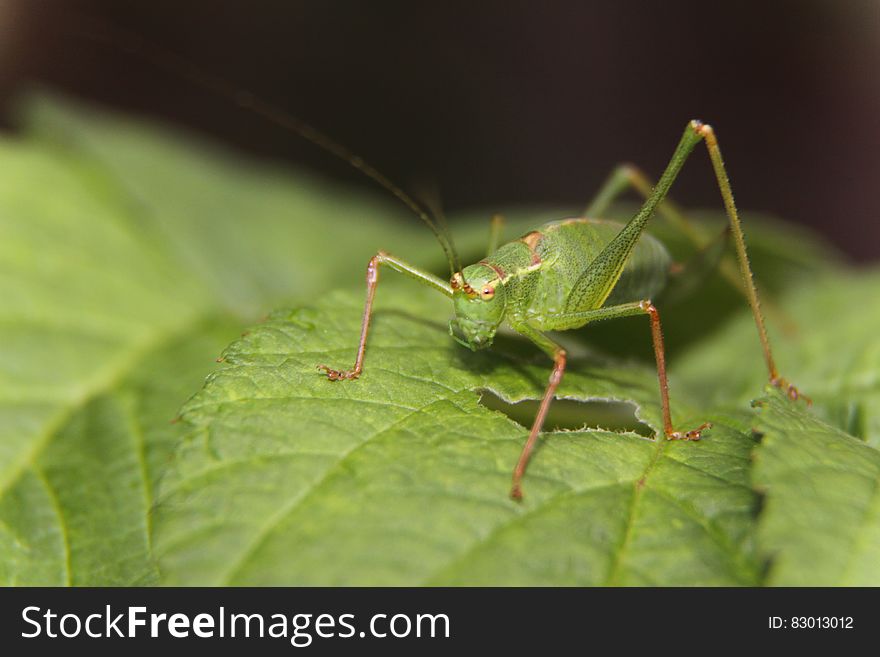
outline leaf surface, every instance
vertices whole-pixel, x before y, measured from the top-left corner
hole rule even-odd
[[[755,457],[754,482],[767,496],[759,527],[758,537],[760,549],[772,559],[768,584],[787,586],[880,586],[880,452],[863,442],[827,424],[800,406],[793,405],[776,392],[760,402],[759,429],[765,434]]]
[[[255,584],[754,584],[759,572],[748,546],[756,499],[747,482],[751,439],[740,416],[714,417],[713,440],[684,444],[595,429],[547,434],[525,479],[526,501],[520,505],[507,499],[511,472],[527,430],[479,404],[477,391],[488,389],[511,402],[540,396],[550,367],[546,357],[510,338],[488,352],[474,354],[452,344],[443,325],[422,319],[448,313],[443,300],[389,285],[383,289],[364,373],[358,381],[331,382],[314,370],[317,363],[341,365],[353,357],[362,299],[337,293],[317,304],[275,314],[225,351],[225,365],[189,403],[182,416],[193,428],[165,484],[156,515],[157,556],[168,583]],[[569,399],[635,399],[639,417],[656,428],[659,416],[656,374],[648,367],[587,357],[573,359],[560,392]],[[677,409],[683,423],[703,421],[689,410],[679,394]]]

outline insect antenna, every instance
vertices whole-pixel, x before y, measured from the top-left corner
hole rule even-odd
[[[180,76],[202,88],[243,108],[288,131],[292,132],[325,151],[346,162],[392,194],[422,221],[435,235],[445,254],[452,274],[461,271],[461,263],[442,213],[436,214],[430,206],[416,201],[399,186],[360,157],[316,128],[274,105],[206,70],[186,58],[125,29],[96,22],[77,24],[74,29],[67,27],[63,31],[73,35],[120,49],[174,75]]]
[[[415,186],[414,191],[415,198],[417,198],[421,201],[421,205],[425,208],[433,219],[437,228],[444,236],[444,238],[448,243],[452,252],[452,259],[450,263],[452,274],[461,273],[462,270],[460,260],[452,242],[451,232],[444,212],[439,189],[435,182],[422,181],[419,185]]]

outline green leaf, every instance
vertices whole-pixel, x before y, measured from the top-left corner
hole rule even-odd
[[[7,584],[44,585],[115,585],[156,582],[157,574],[150,552],[151,511],[156,488],[181,432],[171,424],[180,400],[199,384],[208,370],[206,356],[219,350],[233,332],[228,321],[219,320],[208,326],[193,326],[189,335],[173,337],[135,362],[113,384],[82,403],[65,408],[66,415],[45,437],[45,442],[33,448],[33,455],[0,498],[0,580]]]
[[[150,578],[143,467],[147,450],[129,421],[132,400],[104,393],[122,388],[130,372],[174,335],[185,329],[201,311],[198,289],[159,251],[147,247],[112,207],[82,184],[78,163],[42,149],[5,144],[0,149],[0,165],[6,173],[0,183],[0,263],[0,294],[6,301],[0,308],[0,342],[4,349],[0,370],[0,531],[0,580],[10,583],[117,583]],[[34,194],[35,181],[50,193]],[[178,294],[168,296],[165,291],[174,287]]]
[[[760,413],[759,428],[764,435],[757,453],[753,479],[766,495],[758,536],[759,548],[772,559],[767,583],[785,586],[880,586],[880,452],[861,441],[823,422],[801,405],[792,405],[777,391],[759,402]]]
[[[553,433],[546,438],[528,470],[523,505],[507,500],[511,471],[527,431],[504,416],[479,405],[477,391],[488,389],[511,402],[540,396],[550,368],[547,359],[514,340],[504,340],[489,353],[469,353],[450,341],[444,324],[421,319],[445,314],[445,299],[388,284],[381,291],[365,372],[357,382],[330,382],[314,368],[317,363],[346,364],[353,356],[362,300],[359,295],[334,294],[313,305],[275,314],[225,351],[225,365],[186,406],[183,417],[193,428],[165,484],[156,513],[156,551],[167,584],[756,584],[760,570],[751,553],[749,533],[757,499],[747,484],[751,439],[741,416],[714,417],[713,439],[693,444],[654,441],[634,434],[594,430]],[[584,357],[573,359],[560,393],[571,399],[634,399],[639,417],[656,428],[659,419],[656,373],[642,366]],[[708,419],[691,413],[679,393],[676,398],[681,423],[690,424]]]

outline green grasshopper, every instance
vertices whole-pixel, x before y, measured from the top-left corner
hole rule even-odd
[[[773,358],[749,262],[745,242],[733,196],[714,131],[710,126],[696,120],[689,122],[667,167],[655,187],[643,185],[644,177],[632,168],[622,167],[612,175],[584,217],[552,221],[499,248],[501,221],[493,220],[488,257],[462,269],[452,243],[439,221],[370,167],[331,142],[331,149],[386,187],[418,214],[433,230],[449,259],[451,278],[447,281],[382,251],[369,260],[367,271],[367,295],[355,365],[349,371],[319,365],[331,381],[356,379],[361,375],[380,267],[387,266],[452,299],[455,315],[448,326],[453,339],[473,350],[488,348],[503,322],[533,342],[553,360],[554,365],[538,411],[514,470],[510,495],[516,501],[522,499],[522,479],[566,366],[566,350],[545,333],[578,328],[591,322],[643,314],[649,317],[660,390],[664,436],[670,440],[697,440],[712,425],[708,422],[690,430],[676,430],[671,419],[663,339],[659,314],[651,300],[667,283],[672,261],[663,244],[643,231],[696,145],[704,140],[709,153],[734,239],[744,292],[752,310],[771,383],[786,390],[791,399],[797,399],[800,393],[779,374]],[[639,212],[626,225],[596,218],[628,182],[647,197]],[[316,141],[314,133],[306,138]]]
[[[488,257],[463,269],[440,214],[432,213],[362,159],[311,126],[272,105],[198,68],[193,63],[120,29],[96,29],[80,36],[118,47],[185,78],[294,133],[347,162],[393,194],[434,232],[449,261],[451,278],[447,281],[382,251],[370,259],[367,269],[367,294],[355,364],[349,371],[319,365],[331,381],[356,379],[361,375],[380,267],[384,265],[452,298],[455,316],[448,325],[453,339],[473,350],[488,348],[502,322],[533,342],[553,360],[554,365],[538,411],[512,476],[511,498],[522,499],[522,479],[566,366],[566,350],[547,336],[545,332],[579,328],[591,322],[642,314],[649,316],[659,383],[664,435],[668,440],[699,440],[710,422],[691,430],[675,430],[671,419],[662,331],[659,314],[651,299],[665,287],[672,269],[670,257],[663,244],[643,231],[657,209],[693,237],[692,228],[663,200],[691,152],[700,141],[705,141],[729,221],[728,232],[733,234],[744,294],[753,313],[771,384],[784,389],[793,400],[800,396],[797,389],[780,376],[773,358],[748,259],[743,233],[717,140],[711,127],[696,120],[689,122],[668,165],[655,187],[633,167],[623,166],[616,169],[582,217],[547,223],[514,241],[500,246],[501,221],[493,220]],[[643,194],[646,202],[626,225],[598,218],[628,185]],[[736,282],[736,273],[722,267],[722,274]]]

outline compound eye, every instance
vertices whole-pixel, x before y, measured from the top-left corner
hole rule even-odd
[[[485,286],[481,291],[480,295],[482,299],[487,301],[492,299],[494,297],[495,291],[493,287],[489,286]]]

